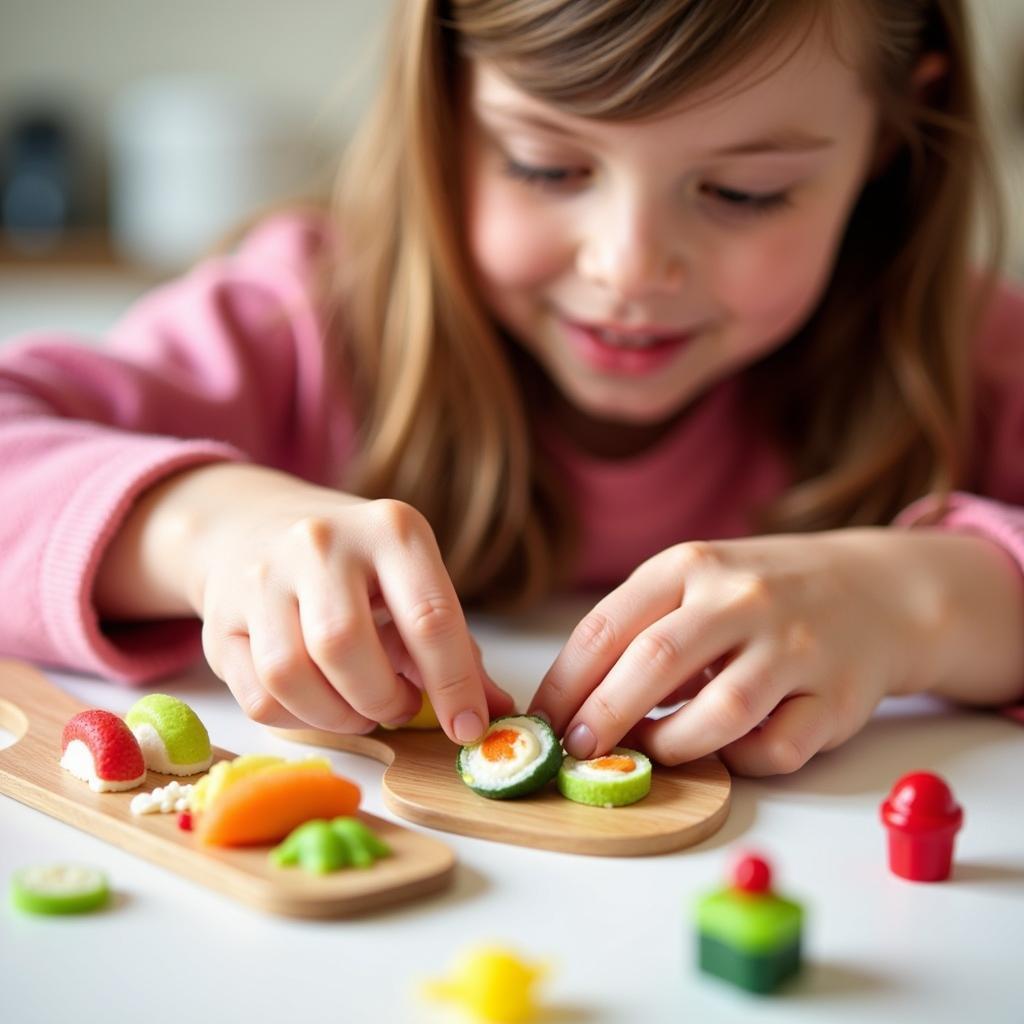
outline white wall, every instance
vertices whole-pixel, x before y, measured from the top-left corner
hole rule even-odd
[[[286,107],[300,128],[325,151],[325,169],[365,101],[373,71],[376,42],[392,0],[44,0],[0,0],[0,124],[4,123],[17,100],[39,89],[61,88],[70,97],[86,152],[88,205],[96,209],[102,198],[104,117],[115,95],[129,82],[148,75],[172,71],[225,72],[239,77]],[[1010,220],[1013,267],[1024,275],[1024,0],[967,0],[977,17],[986,89],[992,101],[1001,166],[1011,207]]]
[[[93,209],[101,199],[106,117],[117,94],[134,81],[152,75],[183,72],[215,72],[234,76],[282,107],[298,127],[329,153],[335,151],[365,102],[375,62],[375,46],[391,4],[388,0],[37,0],[0,0],[0,124],[5,124],[19,101],[32,96],[60,95],[72,104],[78,139],[84,143],[89,180],[85,198]]]

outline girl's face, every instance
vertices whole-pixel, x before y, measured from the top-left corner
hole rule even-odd
[[[468,241],[487,306],[499,323],[537,359],[574,411],[593,421],[647,427],[667,421],[715,382],[783,344],[813,311],[827,283],[847,217],[865,179],[874,149],[877,114],[855,71],[836,54],[826,34],[815,28],[781,67],[761,77],[789,49],[767,48],[763,60],[747,62],[708,89],[689,95],[653,120],[617,123],[567,116],[517,90],[496,68],[480,61],[470,65],[465,137]]]

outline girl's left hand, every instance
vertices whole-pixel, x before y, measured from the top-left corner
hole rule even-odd
[[[649,559],[581,621],[541,683],[530,707],[548,717],[570,754],[582,758],[597,756],[619,744],[643,749],[664,765],[681,764],[714,751],[738,774],[757,775],[794,771],[819,750],[835,747],[861,729],[882,697],[924,689],[933,676],[934,642],[944,619],[943,577],[931,570],[930,539],[897,529],[857,529],[814,534],[680,544]],[[658,721],[645,717],[654,707],[689,698],[689,703]]]

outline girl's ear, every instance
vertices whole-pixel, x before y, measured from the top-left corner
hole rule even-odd
[[[926,103],[930,90],[947,75],[949,64],[948,55],[938,52],[927,52],[920,57],[911,74],[910,80],[912,96],[915,103]],[[899,137],[891,126],[883,123],[877,139],[874,156],[868,176],[869,180],[878,176],[883,172],[895,153],[900,143]]]

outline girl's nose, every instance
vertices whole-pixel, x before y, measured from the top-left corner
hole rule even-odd
[[[577,249],[577,270],[580,275],[624,299],[634,299],[660,293],[671,293],[678,290],[686,277],[686,261],[676,232],[653,211],[642,211],[634,208],[614,218],[598,216],[589,226]]]

